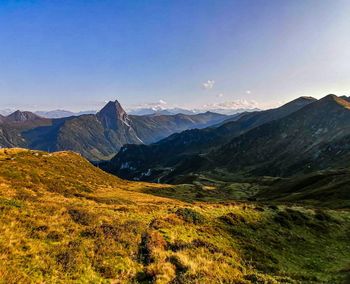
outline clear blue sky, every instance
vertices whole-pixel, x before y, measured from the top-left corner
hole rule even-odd
[[[328,93],[350,94],[350,1],[332,0],[209,0],[174,0],[170,1],[134,0],[84,0],[8,1],[0,0],[0,108],[13,107],[32,109],[44,109],[65,108],[75,110],[97,108],[106,100],[117,99],[123,104],[134,104],[164,100],[171,104],[193,106],[239,99],[255,100],[259,102],[274,102],[285,101],[301,95],[309,95],[319,97]],[[209,80],[216,81],[212,88],[204,89],[203,84]]]

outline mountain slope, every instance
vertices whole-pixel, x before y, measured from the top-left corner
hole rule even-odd
[[[0,249],[1,253],[0,270],[1,281],[7,283],[205,283],[345,283],[348,272],[348,257],[350,253],[348,244],[349,212],[276,205],[270,206],[256,203],[218,202],[183,202],[176,199],[176,192],[195,190],[191,187],[149,184],[124,181],[100,171],[79,155],[71,152],[50,153],[20,149],[0,149]],[[157,192],[170,191],[175,198],[171,199],[143,193],[151,191]]]
[[[33,121],[42,119],[43,118],[31,112],[25,111],[20,111],[18,110],[14,112],[6,117],[5,120],[7,123],[16,122]]]
[[[29,112],[23,112],[17,111],[0,121],[0,128],[3,130],[0,133],[0,147],[15,147],[17,146],[48,151],[71,150],[81,153],[87,158],[93,161],[98,161],[102,159],[108,159],[113,155],[125,144],[134,144],[151,143],[163,138],[175,132],[185,130],[190,128],[203,127],[220,122],[228,116],[210,113],[189,116],[185,115],[157,116],[128,116],[121,106],[118,101],[114,102],[110,102],[99,112],[95,116],[94,114],[56,119],[51,119],[43,118]]]
[[[204,128],[211,125],[215,124],[224,120],[228,116],[209,112],[193,115],[178,114],[169,116],[170,115],[161,115],[153,116],[155,115],[141,116],[130,116],[132,121],[132,125],[136,132],[146,144],[153,143],[166,137],[174,133],[180,132],[184,131],[188,129],[197,129]]]
[[[225,144],[233,138],[238,136],[247,131],[265,123],[287,116],[307,105],[315,101],[315,99],[307,97],[301,97],[286,104],[279,108],[265,111],[250,113],[246,113],[232,119],[218,127],[202,129],[188,130],[178,134],[174,134],[154,144],[146,146],[142,145],[127,145],[108,163],[101,164],[103,168],[110,172],[118,175],[124,178],[156,181],[167,174],[180,162],[188,155],[191,155],[208,152],[213,148]]]
[[[225,116],[210,113],[190,116],[183,115],[165,116],[131,116],[127,115],[118,102],[110,102],[96,115],[86,115],[66,120],[60,129],[55,150],[63,150],[67,149],[76,151],[82,154],[91,160],[98,160],[102,158],[108,158],[115,154],[124,144],[134,144],[151,143],[177,131],[203,126],[211,123],[215,123],[225,118]]]
[[[29,112],[16,111],[11,114],[0,118],[0,147],[26,147],[27,143],[26,139],[21,135],[26,131],[35,128],[50,125],[51,121],[48,119],[40,117],[33,113]]]
[[[234,139],[229,143],[207,156],[212,167],[225,168],[232,172],[242,171],[257,175],[285,176],[323,169],[346,166],[350,155],[350,103],[334,95],[329,95],[282,119],[265,124],[246,133]]]
[[[65,121],[65,122],[60,129],[57,139],[57,149],[59,150],[68,149],[76,151],[80,153],[91,160],[99,160],[100,158],[107,157],[118,151],[124,144],[131,143],[142,143],[130,126],[121,123],[118,128],[106,128],[100,120],[95,115],[85,115]]]
[[[313,172],[309,174],[301,175],[290,178],[282,179],[272,185],[272,186],[260,191],[255,197],[259,200],[268,201],[275,201],[314,205],[318,206],[321,205],[330,208],[345,208],[350,209],[350,192],[349,188],[350,176],[350,169],[336,169],[334,170],[329,170]]]
[[[0,125],[0,148],[3,147],[12,147],[16,146],[25,147],[26,143],[25,142],[20,136],[19,132],[12,128],[5,125]]]

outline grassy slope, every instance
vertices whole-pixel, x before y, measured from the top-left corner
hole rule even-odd
[[[276,200],[286,202],[295,202],[307,204],[321,205],[330,208],[337,208],[350,209],[350,191],[349,189],[350,173],[349,169],[335,169],[333,170],[328,170],[315,172],[310,174],[300,175],[293,178],[282,179],[269,188],[259,192],[256,197],[263,200]]]
[[[0,283],[65,283],[69,282],[82,283],[237,283],[342,283],[350,269],[349,259],[350,215],[347,211],[323,211],[299,207],[271,206],[239,202],[196,202],[196,196],[190,192],[199,189],[187,186],[171,187],[166,185],[126,182],[100,171],[76,154],[68,152],[48,153],[18,149],[2,150],[0,152],[0,254]],[[144,192],[163,193],[174,198],[158,197]],[[189,192],[192,202],[187,204],[184,190]],[[211,195],[206,200],[214,200]],[[204,193],[212,188],[206,187]]]

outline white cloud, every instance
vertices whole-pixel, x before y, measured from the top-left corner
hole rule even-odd
[[[251,90],[246,90],[246,94],[251,94]]]
[[[151,102],[136,104],[124,106],[126,107],[124,108],[128,111],[143,109],[150,109],[156,111],[164,110],[170,107],[166,101],[162,99],[158,100],[160,101],[155,102]]]
[[[239,100],[229,101],[228,101],[220,103],[207,104],[202,107],[204,109],[225,109],[229,110],[242,109],[252,109],[259,108],[259,103],[253,100],[237,99]]]
[[[202,84],[203,88],[207,90],[209,90],[213,88],[215,84],[215,81],[213,80],[208,80]]]
[[[222,93],[220,93],[216,96],[220,98],[224,96],[224,94]]]

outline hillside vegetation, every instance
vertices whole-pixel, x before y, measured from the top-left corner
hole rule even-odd
[[[350,237],[350,215],[349,211],[329,210],[281,204],[261,204],[254,202],[239,202],[220,195],[215,199],[211,197],[211,187],[205,187],[199,192],[197,187],[186,185],[173,186],[124,181],[105,173],[94,167],[79,155],[71,152],[50,153],[20,149],[0,149],[0,283],[346,283],[350,270],[350,247],[348,241]]]

